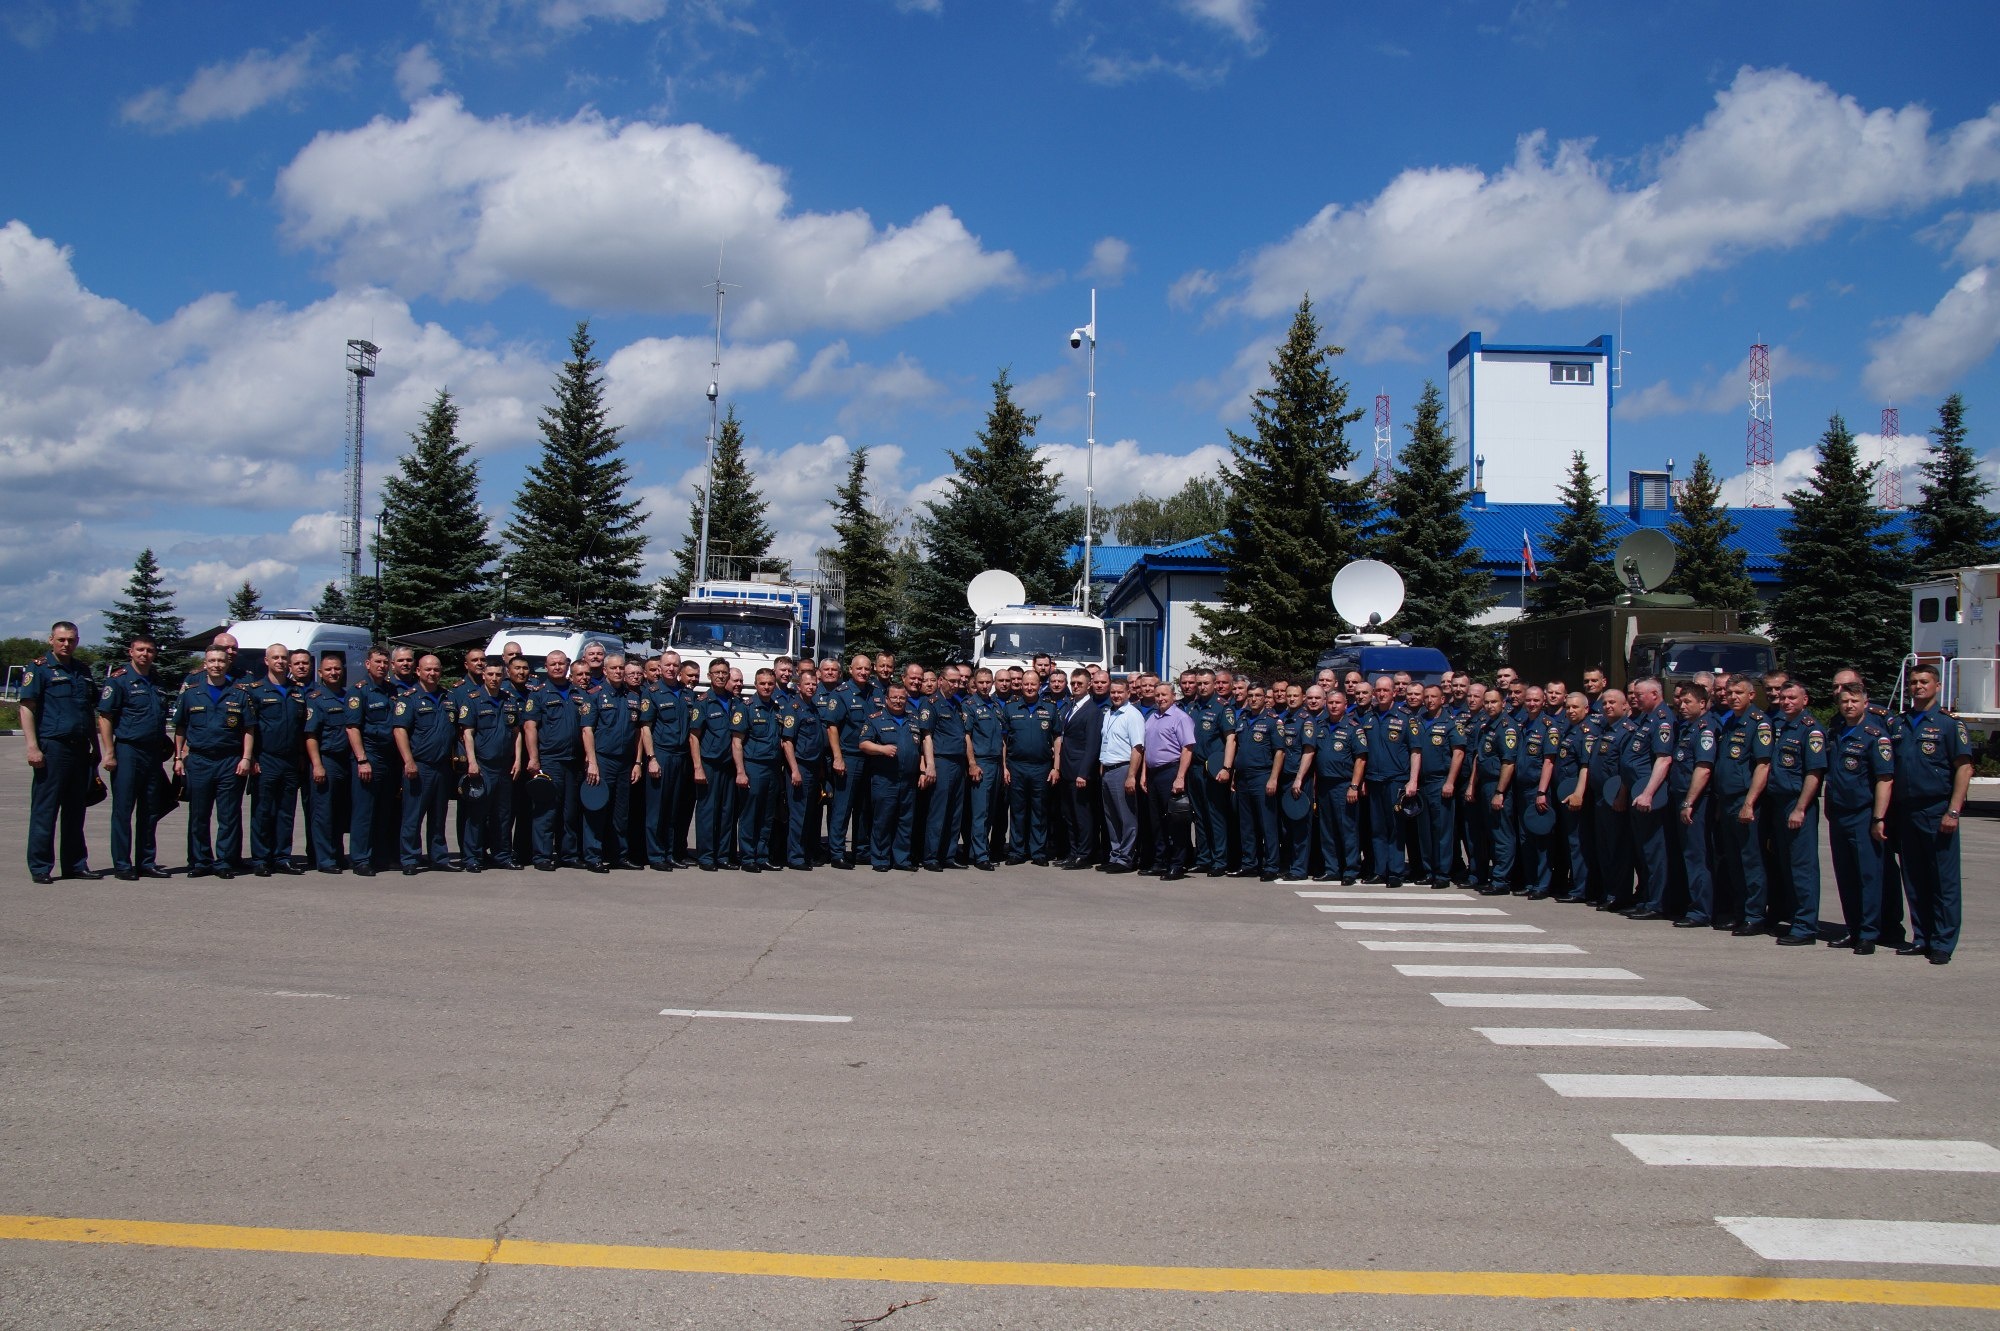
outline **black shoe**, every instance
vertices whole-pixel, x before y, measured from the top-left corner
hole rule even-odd
[[[755,874],[762,873],[765,867],[754,861],[745,861],[742,866],[742,871],[748,873]]]
[[[114,871],[113,877],[121,881],[136,881],[141,877],[136,869],[121,869]]]
[[[1927,954],[1931,965],[1944,965],[1949,964],[1952,954],[1948,952],[1938,952],[1934,951]]]
[[[521,871],[525,870],[527,866],[515,862],[509,861],[497,863],[494,867],[497,869],[507,871]]]
[[[1708,922],[1689,918],[1683,918],[1674,921],[1672,927],[1679,929],[1695,928],[1704,927]]]
[[[147,866],[138,870],[140,877],[152,879],[165,879],[173,877],[170,872],[157,866]]]
[[[1389,889],[1398,889],[1405,885],[1401,877],[1392,876],[1385,881],[1385,887]]]
[[[913,873],[918,872],[918,866],[913,862],[894,866],[897,871]]]
[[[836,870],[847,871],[853,870],[855,866],[852,860],[844,858],[834,858],[829,863],[829,867]]]
[[[1852,952],[1858,956],[1872,955],[1876,950],[1876,944],[1872,942],[1857,942],[1852,945]]]
[[[718,872],[720,866],[714,863],[704,863],[697,865],[701,872]]]
[[[1815,945],[1819,940],[1814,936],[1804,935],[1788,934],[1777,938],[1775,942],[1777,946],[1786,947],[1799,947]]]
[[[466,870],[459,864],[449,860],[439,860],[431,863],[430,867],[433,871],[445,873],[458,873]]]
[[[65,880],[88,881],[95,881],[101,879],[107,875],[100,871],[92,870],[86,867],[75,871],[67,872],[62,875]]]
[[[280,874],[288,876],[302,876],[308,871],[304,868],[290,863],[283,863],[276,866],[275,871]]]
[[[332,866],[326,866],[317,868],[316,872],[326,875],[339,875],[344,872],[343,868],[337,864]]]
[[[1113,861],[1109,861],[1103,866],[1103,871],[1108,874],[1123,874],[1135,872],[1135,868],[1132,864]]]
[[[1258,875],[1260,882],[1268,883],[1277,881],[1278,875],[1274,873],[1265,873]]]
[[[659,861],[657,862],[650,862],[648,866],[652,871],[661,872],[671,872],[673,867],[669,861]]]
[[[423,872],[422,868],[413,866],[404,866],[401,871],[403,876],[410,877],[417,876]]]
[[[882,873],[886,873],[891,871],[891,866],[885,865],[872,865],[873,872]]]
[[[1430,882],[1430,886],[1432,890],[1444,890],[1450,888],[1449,880],[1435,879]],[[1542,892],[1539,897],[1545,898],[1550,894]],[[1538,899],[1535,894],[1530,894],[1532,899]]]
[[[476,864],[468,864],[463,867],[463,872],[470,874],[478,874],[484,871],[483,866]]]
[[[925,872],[940,873],[944,872],[944,867],[941,863],[935,862],[926,862],[922,865]]]
[[[1162,875],[1162,882],[1168,882],[1177,881],[1188,877],[1186,870],[1175,869]]]
[[[607,874],[611,871],[607,864],[600,862],[589,863],[584,866],[587,871],[594,874]]]
[[[1744,925],[1739,925],[1730,930],[1731,936],[1739,937],[1762,936],[1765,931],[1761,926],[1755,927]]]
[[[1357,882],[1357,878],[1351,875],[1341,877],[1339,881],[1342,886],[1354,886]]]
[[[353,866],[352,871],[356,876],[365,877],[371,877],[375,876],[376,871],[371,865],[365,864]]]
[[[994,864],[990,861],[975,861],[972,867],[978,871],[989,872],[993,872],[995,868]],[[1010,863],[1018,863],[1018,861],[1010,861]]]
[[[1552,891],[1537,890],[1525,894],[1525,900],[1538,901],[1551,899],[1554,895]],[[1446,884],[1433,884],[1434,887],[1442,887]]]
[[[1641,908],[1625,912],[1626,918],[1636,921],[1655,921],[1668,918],[1663,912],[1649,908]]]
[[[1033,857],[1030,862],[1037,867],[1049,867],[1052,861],[1047,857]],[[1212,873],[1219,871],[1211,871]]]
[[[1912,943],[1904,943],[1896,946],[1894,950],[1896,956],[1921,956],[1928,955],[1928,948]]]
[[[534,865],[535,869],[544,872],[554,872],[558,866],[553,861],[541,860],[537,860]]]
[[[1478,895],[1490,897],[1510,894],[1510,889],[1503,886],[1489,886],[1477,888]]]
[[[1849,948],[1855,946],[1857,941],[1853,933],[1845,933],[1827,943],[1830,948]]]
[[[218,868],[213,871],[213,876],[219,879],[226,880],[232,880],[235,876],[235,870],[228,868]]]
[[[53,875],[42,873],[36,873],[31,875],[32,882],[38,885],[53,885],[56,880]]]
[[[259,864],[253,870],[254,876],[261,878],[268,878],[273,876],[273,871],[270,867]]]

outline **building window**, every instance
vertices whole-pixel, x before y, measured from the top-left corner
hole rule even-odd
[[[1932,597],[1920,598],[1918,609],[1918,622],[1927,624],[1938,622],[1940,617],[1940,604],[1938,598]]]
[[[1550,366],[1550,383],[1555,384],[1568,384],[1589,385],[1593,383],[1594,366],[1590,363],[1552,362]]]

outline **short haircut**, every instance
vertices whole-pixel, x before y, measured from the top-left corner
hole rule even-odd
[[[50,628],[50,633],[66,630],[72,633],[80,633],[75,623],[65,620],[60,620],[53,623]]]
[[[128,642],[128,648],[142,643],[151,646],[158,647],[155,639],[149,635],[141,633],[133,636]]]

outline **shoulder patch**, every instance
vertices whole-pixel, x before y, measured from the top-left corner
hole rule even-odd
[[[1811,752],[1818,753],[1824,750],[1824,737],[1818,730],[1812,730],[1808,736],[1808,747]]]
[[[394,714],[400,716],[407,714],[407,703],[399,699],[394,706]]]
[[[107,702],[112,699],[114,692],[114,687],[108,684],[101,689],[101,700]]]

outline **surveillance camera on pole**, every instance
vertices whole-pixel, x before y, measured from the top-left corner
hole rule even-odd
[[[1090,298],[1091,311],[1089,323],[1071,330],[1069,345],[1074,350],[1088,345],[1088,404],[1086,454],[1086,516],[1082,577],[1078,592],[1078,606],[1085,611],[1091,610],[1091,574],[1094,518],[1094,476],[1095,352],[1097,344],[1096,313],[1096,293],[1093,287]]]

